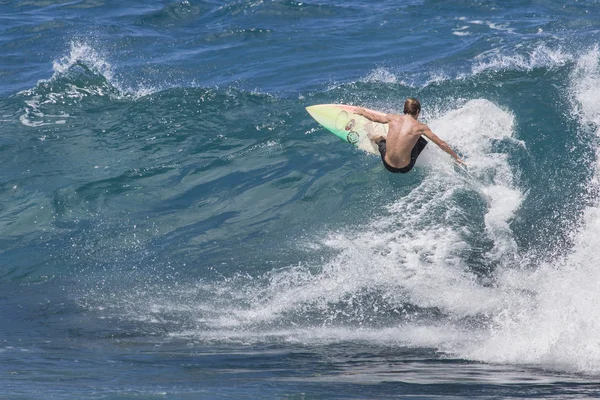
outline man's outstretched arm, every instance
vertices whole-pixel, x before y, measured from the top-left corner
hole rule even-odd
[[[424,127],[422,134],[424,135],[432,141],[447,153],[453,157],[457,163],[467,166],[465,162],[461,160],[457,153],[454,152],[450,146],[436,135],[427,127]]]
[[[387,114],[384,114],[368,110],[361,107],[359,107],[353,112],[356,114],[363,116],[371,121],[381,123],[387,123],[389,122],[389,118]]]

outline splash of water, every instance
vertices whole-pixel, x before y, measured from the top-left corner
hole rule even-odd
[[[600,236],[600,205],[597,201],[584,211],[582,228],[573,232],[574,245],[570,253],[551,263],[544,263],[533,271],[513,271],[505,276],[502,284],[506,288],[520,286],[528,291],[518,306],[508,307],[494,317],[494,324],[489,337],[465,353],[467,357],[484,361],[506,363],[540,364],[548,367],[588,373],[600,373],[600,345],[597,333],[600,329],[600,273],[595,262],[600,256],[597,241]],[[600,95],[596,89],[600,80],[600,53],[595,48],[579,57],[571,75],[570,90],[574,98],[579,120],[583,127],[592,127],[597,133],[600,120]],[[600,167],[596,164],[594,177],[589,184],[589,190],[597,190]]]
[[[157,89],[153,87],[140,87],[136,89],[127,88],[116,77],[113,65],[108,61],[106,56],[87,43],[79,41],[71,41],[69,53],[53,62],[53,76],[49,79],[40,80],[34,88],[23,91],[17,94],[22,96],[25,102],[24,113],[20,116],[20,120],[23,125],[31,127],[66,123],[67,119],[73,118],[72,107],[80,105],[85,98],[92,97],[108,97],[114,100],[135,99],[154,93]]]

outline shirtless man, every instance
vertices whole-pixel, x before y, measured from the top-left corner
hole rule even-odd
[[[417,121],[421,108],[419,101],[413,98],[408,98],[404,105],[404,115],[391,114],[383,115],[374,113],[363,108],[359,108],[354,112],[374,122],[389,124],[387,139],[382,136],[370,137],[378,146],[384,166],[389,171],[395,173],[407,173],[412,169],[418,157],[428,142],[420,136],[425,136],[454,158],[458,164],[466,165],[450,147],[447,143],[434,134],[427,125]]]

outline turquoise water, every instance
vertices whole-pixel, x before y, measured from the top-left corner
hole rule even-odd
[[[594,398],[600,390],[598,239],[600,235],[598,136],[600,120],[600,51],[598,47],[600,6],[592,2],[523,1],[501,2],[381,1],[182,1],[178,2],[48,1],[0,1],[0,399],[248,398]],[[431,148],[409,175],[388,174],[377,157],[358,151],[321,128],[304,110],[307,105],[342,102],[399,113],[407,96],[419,97],[428,126],[464,157],[469,172],[455,168],[444,153]]]

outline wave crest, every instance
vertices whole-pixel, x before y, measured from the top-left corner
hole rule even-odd
[[[72,41],[69,53],[53,62],[53,74],[51,78],[46,80],[40,80],[34,88],[22,91],[16,94],[22,97],[25,104],[24,111],[19,120],[26,126],[35,127],[52,124],[64,124],[68,118],[72,117],[73,106],[79,106],[85,98],[106,97],[112,100],[134,99],[154,93],[157,89],[142,87],[136,90],[124,88],[116,77],[112,64],[107,60],[107,56],[102,54],[86,42]]]

